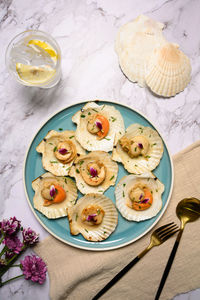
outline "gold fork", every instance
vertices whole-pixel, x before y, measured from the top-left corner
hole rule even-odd
[[[151,235],[151,237],[149,245],[137,256],[128,264],[99,291],[92,299],[93,300],[97,300],[120,279],[141,259],[147,252],[155,246],[156,246],[160,245],[166,241],[179,230],[179,227],[173,222],[171,222],[156,229]]]

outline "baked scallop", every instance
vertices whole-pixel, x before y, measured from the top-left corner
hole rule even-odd
[[[191,67],[189,58],[181,51],[179,49],[179,45],[170,43],[168,43],[163,46],[155,49],[151,57],[149,65],[149,70],[145,78],[147,84],[154,93],[166,97],[170,97],[184,90],[190,80],[191,72]]]
[[[33,199],[34,208],[41,212],[45,216],[50,219],[54,219],[62,217],[67,216],[67,208],[74,205],[76,201],[78,195],[76,186],[74,182],[71,178],[61,176],[57,177],[52,174],[48,172],[40,176],[32,182],[32,187],[35,192]]]
[[[80,232],[86,240],[91,241],[100,241],[104,240],[109,237],[111,233],[115,230],[118,222],[118,214],[114,204],[107,196],[92,193],[86,195],[78,200],[76,204],[68,209],[68,217],[69,221],[70,231],[72,235],[78,235]]]
[[[158,214],[162,207],[162,194],[164,191],[164,185],[151,173],[147,173],[139,175],[133,175],[124,176],[119,182],[116,186],[115,193],[116,201],[116,205],[118,209],[123,217],[130,221],[137,221],[137,222],[152,218]]]
[[[48,171],[57,176],[67,176],[69,172],[71,166],[77,155],[81,154],[85,154],[85,151],[76,140],[74,131],[67,130],[62,132],[58,132],[53,130],[51,130],[40,143],[36,148],[36,152],[42,153],[42,162],[44,169]]]
[[[122,26],[119,31],[116,38],[115,50],[117,51],[120,66],[125,75],[133,82],[137,82],[141,87],[145,87],[145,76],[148,69],[149,60],[155,48],[167,42],[166,41],[162,33],[163,27],[164,29],[164,24],[155,21],[144,15],[140,15],[134,20]]]
[[[118,167],[117,163],[112,160],[110,155],[106,152],[102,151],[93,151],[86,155],[82,155],[77,158],[74,163],[70,170],[69,175],[75,178],[77,187],[80,191],[80,192],[84,194],[93,193],[101,194],[111,186],[115,184],[117,178],[118,172]]]
[[[125,130],[124,125],[123,119],[120,112],[112,106],[107,104],[103,105],[99,105],[94,102],[89,102],[79,111],[72,117],[72,121],[77,124],[77,128],[75,134],[76,139],[81,145],[85,149],[89,151],[94,151],[99,150],[107,152],[112,151],[114,145],[119,138],[123,135]]]
[[[162,140],[157,131],[150,127],[146,127],[136,123],[129,126],[126,130],[125,135],[118,140],[116,147],[113,151],[112,156],[112,160],[120,162],[124,165],[124,167],[129,173],[140,174],[150,171],[156,168],[159,164],[163,154],[163,144]]]

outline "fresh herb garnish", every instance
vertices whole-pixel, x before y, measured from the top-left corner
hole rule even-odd
[[[63,129],[64,128],[59,128],[59,131],[62,131]]]
[[[113,180],[115,176],[113,175],[110,179],[111,182],[112,178]]]
[[[77,213],[75,218],[76,222],[78,218],[78,213]]]
[[[53,150],[55,152],[57,150],[57,146],[55,146]]]
[[[117,119],[111,116],[112,122],[115,122]]]
[[[125,197],[125,194],[123,190],[123,197]]]
[[[126,185],[126,183],[123,183],[123,187],[127,186]]]
[[[80,173],[81,172],[77,169],[76,168],[76,173]]]
[[[74,136],[75,135],[71,136],[70,135],[69,139],[72,139]]]
[[[50,163],[58,163],[58,161],[50,161]]]
[[[108,138],[105,137],[106,140],[110,141],[112,139]]]
[[[85,118],[85,115],[83,114],[81,114],[81,118]]]

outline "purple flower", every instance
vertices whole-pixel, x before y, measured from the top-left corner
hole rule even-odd
[[[145,199],[140,202],[146,204],[148,202],[149,202],[150,199],[148,198]]]
[[[23,240],[24,244],[28,245],[32,245],[36,243],[37,241],[38,243],[39,237],[39,236],[35,231],[30,228],[26,229],[23,229],[22,236],[23,234]]]
[[[3,243],[7,246],[9,250],[16,254],[19,254],[21,252],[23,245],[20,240],[17,236],[6,236],[4,240],[3,239]]]
[[[92,215],[88,215],[86,220],[89,221],[94,221],[94,217],[98,216],[96,215],[98,214],[90,214]]]
[[[0,230],[4,232],[4,234],[11,235],[17,232],[19,229],[21,225],[21,221],[17,220],[15,216],[12,219],[12,217],[9,219],[5,219],[1,222],[0,223]]]
[[[55,195],[56,191],[55,186],[53,185],[51,185],[50,190],[50,196],[53,197]]]
[[[91,167],[90,170],[90,174],[92,177],[96,177],[98,174],[97,175],[97,170]]]
[[[100,122],[96,121],[95,123],[97,127],[101,130],[102,130],[102,124]]]
[[[61,155],[66,155],[64,154],[68,153],[68,150],[64,148],[60,148],[58,151]]]
[[[143,147],[142,143],[138,143],[138,147],[141,149],[143,149]]]
[[[29,255],[24,258],[25,259],[20,261],[22,270],[26,280],[30,280],[29,279],[34,282],[37,282],[42,285],[46,278],[46,274],[47,270],[46,265],[43,260],[35,255],[29,256]]]

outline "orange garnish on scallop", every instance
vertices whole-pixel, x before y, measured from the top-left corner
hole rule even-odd
[[[102,138],[106,137],[109,131],[109,122],[106,117],[102,116],[104,115],[97,114],[96,116],[96,120],[97,119],[100,121],[101,125],[102,128],[97,132],[97,134],[99,138],[100,139],[104,139]],[[98,125],[97,126],[98,128]]]
[[[66,193],[64,189],[59,185],[56,185],[54,186],[55,190],[55,196],[53,196],[53,200],[49,200],[45,199],[44,202],[43,206],[44,204],[44,206],[48,206],[52,204],[59,203],[63,202],[66,198]]]
[[[146,188],[144,188],[144,196],[142,201],[141,202],[137,202],[133,201],[132,206],[132,208],[139,211],[148,209],[152,204],[153,200],[153,198],[152,194],[150,190]]]

